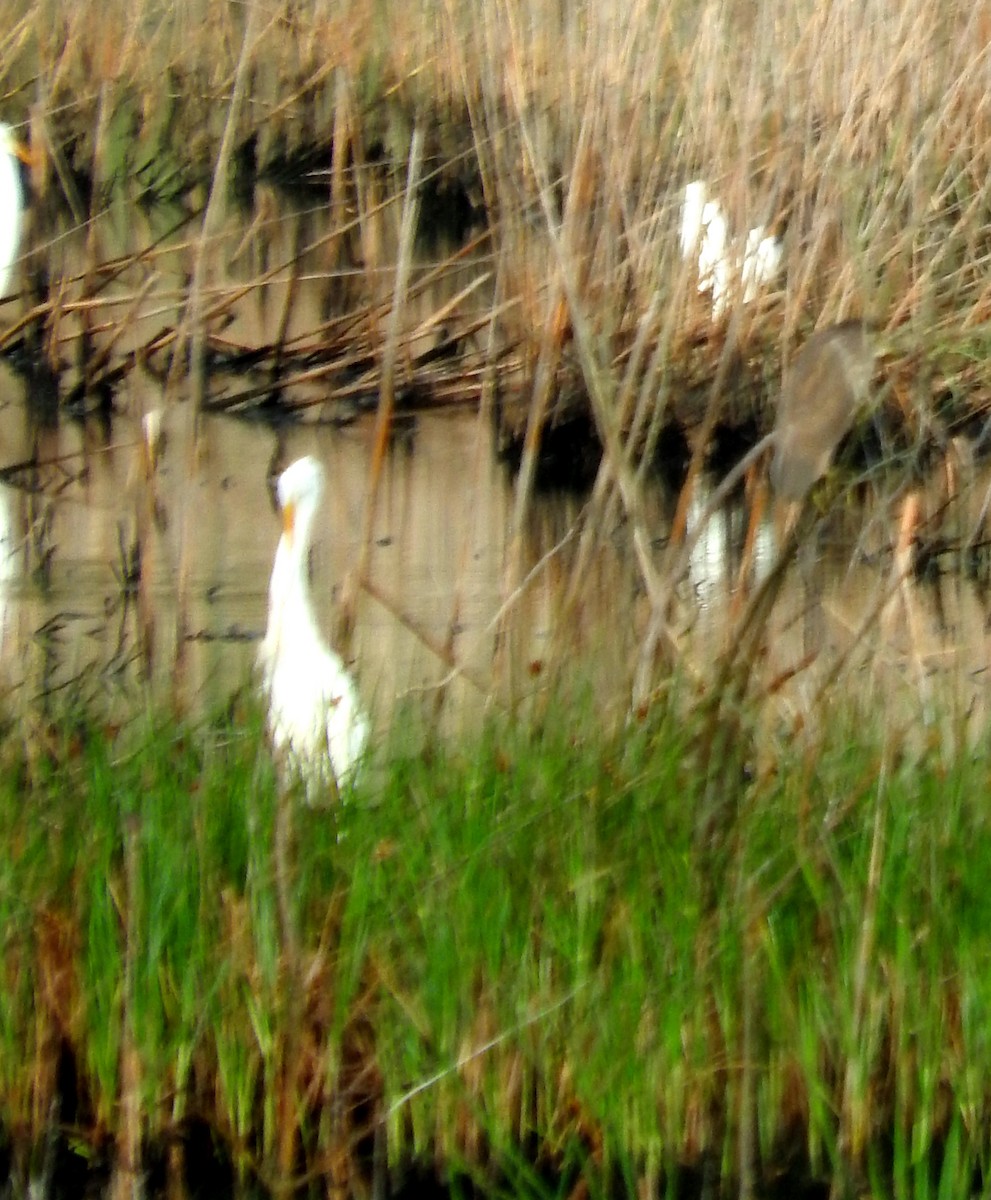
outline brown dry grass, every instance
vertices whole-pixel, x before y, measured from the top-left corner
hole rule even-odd
[[[790,348],[810,326],[864,313],[888,326],[983,332],[990,304],[984,270],[991,143],[986,78],[991,5],[935,7],[916,0],[871,5],[794,3],[785,10],[767,0],[635,4],[627,9],[549,4],[388,3],[357,0],[339,5],[258,5],[246,97],[232,131],[239,145],[255,136],[259,168],[312,148],[345,138],[358,158],[376,144],[402,165],[414,120],[426,131],[426,169],[447,162],[455,173],[479,172],[489,216],[499,221],[502,292],[518,300],[514,316],[538,354],[552,286],[538,202],[540,174],[562,205],[583,143],[580,221],[574,223],[568,244],[596,329],[621,353],[654,296],[693,295],[672,237],[682,184],[699,174],[711,182],[740,231],[764,221],[788,230],[786,287],[776,300],[747,308],[738,335]],[[94,179],[119,178],[149,155],[177,159],[188,178],[210,176],[226,124],[249,11],[244,5],[138,3],[112,11],[55,0],[12,12],[0,50],[7,118],[32,117],[35,133]],[[703,309],[691,305],[671,348],[681,360],[707,321]]]
[[[990,403],[991,376],[986,368],[991,143],[985,83],[991,4],[936,9],[923,1],[777,5],[768,0],[637,2],[623,10],[594,5],[362,2],[300,6],[139,3],[108,14],[54,0],[45,9],[23,6],[0,46],[10,117],[30,113],[54,160],[137,190],[137,162],[172,163],[183,179],[222,182],[228,153],[254,139],[259,169],[309,149],[324,166],[336,225],[324,241],[329,260],[351,239],[364,272],[358,304],[293,347],[279,335],[272,358],[294,376],[279,383],[318,383],[320,404],[339,376],[364,393],[380,395],[383,439],[397,377],[476,402],[495,376],[518,403],[515,429],[522,446],[512,534],[524,528],[544,431],[571,402],[590,411],[605,455],[586,552],[607,511],[625,508],[651,613],[649,648],[664,643],[670,593],[686,554],[674,546],[669,563],[655,561],[641,487],[660,428],[671,418],[695,434],[691,469],[674,524],[677,542],[709,436],[740,394],[762,420],[766,386],[811,328],[866,315],[887,331],[895,352],[885,365],[901,418],[912,436],[927,433],[937,395],[969,415]],[[373,237],[380,205],[413,211],[402,182],[422,138],[424,184],[440,172],[477,183],[486,206],[492,310],[472,326],[474,357],[452,359],[449,376],[425,380],[409,330],[398,328],[417,283],[399,273],[394,294],[372,281],[387,255]],[[785,270],[764,296],[715,320],[677,246],[682,185],[696,176],[708,179],[738,233],[764,222],[785,234]],[[233,304],[265,277],[225,290],[195,271],[191,314],[198,338],[211,336]],[[132,361],[158,368],[176,340],[158,330]],[[503,580],[506,603],[519,592],[523,572],[511,539]],[[275,369],[248,394],[206,404],[230,408],[268,396]],[[361,166],[376,150],[392,173],[361,179]],[[439,311],[418,329],[440,327]]]

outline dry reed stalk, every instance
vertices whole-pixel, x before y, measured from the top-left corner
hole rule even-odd
[[[249,60],[255,48],[254,30],[259,7],[258,0],[250,0],[248,8],[235,79],[221,146],[215,166],[211,189],[197,244],[186,314],[176,335],[172,365],[165,388],[166,399],[171,393],[184,352],[188,345],[191,391],[194,413],[192,434],[189,439],[188,486],[181,490],[176,595],[175,646],[173,665],[173,704],[182,709],[185,683],[190,575],[190,543],[189,530],[193,507],[191,492],[196,472],[198,453],[199,412],[206,397],[206,328],[202,305],[207,272],[207,248],[213,236],[214,227],[222,220],[229,164],[238,117],[247,86]]]
[[[740,604],[747,590],[748,584],[752,576],[755,549],[760,528],[765,518],[767,506],[767,483],[764,474],[757,475],[753,467],[746,473],[745,486],[745,495],[750,499],[747,529],[736,582],[735,593],[731,607],[734,614],[738,613]]]
[[[757,1084],[758,1080],[758,1011],[761,983],[758,961],[761,940],[760,930],[765,918],[764,909],[757,896],[753,878],[741,881],[739,901],[744,931],[740,983],[741,1028],[740,1043],[740,1094],[737,1131],[737,1167],[740,1200],[752,1200],[757,1193],[759,1157]]]
[[[641,378],[641,366],[649,342],[656,332],[658,315],[656,299],[643,318],[621,382],[618,403],[620,429],[628,428],[623,447],[624,456],[632,464],[639,453],[636,473],[641,487],[644,480],[646,459],[653,448],[648,432],[646,445],[640,446],[649,414],[663,413],[665,405],[653,395],[653,385],[667,346],[666,337],[661,337]],[[560,678],[556,672],[564,667],[563,641],[573,622],[593,555],[603,531],[611,526],[620,498],[609,459],[604,456],[596,476],[578,548],[564,592],[548,664],[552,680],[548,695],[554,694],[553,678]]]
[[[440,648],[443,652],[442,660],[452,666],[458,662],[455,649],[460,626],[465,587],[470,573],[474,537],[476,532],[476,521],[469,520],[465,526],[452,595],[445,639]],[[477,421],[473,460],[473,476],[478,479],[482,479],[488,453],[487,418],[480,405]],[[434,735],[437,733],[449,685],[448,681],[442,680],[437,689],[432,710]],[[473,513],[479,512],[476,506]]]
[[[644,519],[641,490],[636,477],[626,460],[608,379],[599,360],[587,308],[582,299],[580,285],[564,234],[555,218],[544,164],[538,156],[531,139],[521,96],[514,91],[523,142],[533,174],[540,182],[540,198],[548,233],[552,242],[568,308],[575,344],[604,453],[609,460],[632,528],[632,540],[638,567],[645,586],[654,616],[666,624],[665,617],[669,592],[653,561],[650,548],[651,536]],[[591,168],[587,157],[597,124],[598,105],[591,101],[581,126],[576,156],[576,173],[580,177]]]
[[[901,574],[893,571],[888,583],[880,589],[877,598],[850,637],[847,646],[837,656],[835,661],[823,677],[806,707],[809,712],[821,712],[829,692],[840,683],[846,671],[854,661],[854,654],[866,644],[871,630],[884,619],[886,613],[890,612],[893,597],[898,593],[901,583]],[[916,528],[917,512],[913,512],[914,505],[908,505],[903,511],[903,529],[914,538]],[[911,569],[912,540],[908,540],[902,556],[902,565]]]
[[[427,317],[411,332],[405,343],[408,346],[414,344],[421,338],[439,327],[464,304],[467,299],[492,279],[491,271],[483,271]],[[492,318],[491,311],[467,323],[458,330],[463,337],[469,337],[479,330],[488,327]],[[506,311],[507,306],[503,306],[501,311]]]
[[[358,559],[345,584],[340,607],[339,639],[346,652],[353,629],[358,587],[368,574],[374,536],[379,486],[388,449],[395,401],[395,379],[401,323],[405,305],[419,208],[418,197],[423,146],[423,131],[415,127],[410,142],[406,186],[393,291],[392,305],[383,352],[379,398],[364,506],[363,520]]]
[[[519,592],[519,582],[522,565],[523,538],[527,513],[531,501],[543,426],[556,380],[562,347],[568,325],[567,311],[563,295],[555,288],[549,295],[536,363],[532,377],[532,388],[524,437],[524,448],[514,491],[514,502],[509,524],[501,591],[503,599]],[[509,685],[511,707],[514,688],[511,648],[511,628],[504,624],[497,632],[494,678],[498,681],[501,676]],[[570,194],[565,216],[566,224],[571,206]],[[509,609],[503,604],[503,611],[508,615]]]
[[[707,697],[704,727],[701,734],[700,756],[705,766],[705,789],[697,812],[695,841],[696,851],[705,863],[706,911],[718,911],[717,898],[723,885],[726,851],[737,824],[740,791],[739,779],[750,743],[749,710],[745,701],[755,673],[755,665],[764,646],[767,623],[787,569],[794,557],[805,527],[799,523],[792,531],[772,567],[751,594],[746,607],[730,634],[727,648],[720,657]]]
[[[176,574],[174,640],[172,659],[171,698],[175,712],[184,712],[187,706],[186,685],[186,668],[188,660],[188,621],[192,548],[191,527],[194,509],[193,500],[199,468],[200,444],[200,424],[197,413],[180,408],[179,412],[184,426],[184,452],[185,480],[179,491],[178,536],[176,554]]]
[[[293,227],[292,268],[273,347],[272,360],[270,370],[272,387],[276,385],[280,377],[282,364],[291,316],[298,294],[301,272],[301,258],[299,242],[300,234],[299,225],[297,221]]]
[[[69,206],[74,220],[78,226],[84,226],[86,219],[86,210],[61,147],[55,142],[46,117],[42,111],[37,116],[32,112],[32,148],[43,145],[45,154],[37,153],[38,164],[46,163],[54,167],[64,199]],[[47,180],[46,168],[40,165],[36,168],[39,179]]]
[[[116,1155],[110,1189],[111,1200],[142,1200],[144,1192],[141,1157],[142,1133],[144,1122],[141,1100],[142,1071],[133,1014],[133,1003],[136,992],[137,957],[140,943],[139,927],[144,913],[140,880],[139,848],[140,828],[137,818],[129,818],[125,820],[124,869],[124,936],[120,1057],[120,1114],[117,1126]]]
[[[921,646],[921,634],[913,578],[915,544],[920,521],[920,501],[918,492],[910,492],[903,501],[892,565],[893,584],[901,598],[909,639],[909,647],[925,721],[930,725],[934,719],[932,688],[926,675]]]
[[[155,249],[191,218],[183,217],[177,224],[156,239],[151,245],[132,255],[99,264],[99,287],[94,286],[91,292],[98,293],[116,281],[130,268],[152,261],[162,255],[171,256],[187,247],[183,246]],[[105,299],[93,294],[82,295],[77,299],[60,302],[59,312],[70,314],[83,310],[115,309],[122,304],[132,303],[148,289],[148,280],[135,293],[119,294]],[[13,325],[5,328],[0,336],[0,351],[6,348],[27,328],[46,319],[52,324],[55,306],[51,301],[35,305]],[[84,276],[70,276],[63,282],[70,284],[80,283]],[[122,322],[118,320],[112,323],[120,335]],[[241,299],[251,289],[242,289],[236,298]],[[37,253],[43,253],[45,248],[42,244]],[[60,344],[57,334],[54,338],[55,344]],[[147,313],[150,318],[155,313]]]
[[[961,554],[965,556],[973,553],[976,548],[983,543],[988,514],[991,509],[991,483],[985,490],[977,512],[961,544]],[[968,476],[969,491],[973,491],[973,480],[969,478],[973,465],[973,457],[970,453],[966,461],[966,468]]]
[[[77,370],[86,395],[92,394],[98,373],[97,356],[94,349],[94,332],[90,318],[92,309],[86,308],[80,310],[80,333],[76,340]],[[90,219],[86,225],[82,286],[82,293],[85,297],[91,294],[98,267],[98,262],[102,256],[98,226],[93,217],[91,200]],[[103,176],[102,166],[106,157],[106,140],[111,114],[108,86],[105,82],[100,85],[94,148],[94,169],[96,178],[99,182]],[[106,357],[106,352],[100,355],[101,360]]]
[[[337,316],[286,342],[286,353],[306,357],[328,354],[328,343],[336,343],[353,347],[363,327],[376,331],[379,320],[388,314],[392,299],[370,300],[362,307],[344,316]],[[428,271],[420,275],[414,284],[407,283],[407,300],[428,292],[455,264],[473,253],[490,237],[487,231],[458,249]],[[235,302],[250,292],[250,288],[285,269],[286,264],[281,264],[238,292],[225,303]],[[485,281],[480,279],[466,286],[461,294],[448,304],[453,306],[462,301]],[[374,206],[375,213],[381,213],[396,202],[394,196]],[[466,336],[483,326],[488,319],[488,315],[463,330]],[[444,307],[424,323],[427,329],[434,323],[444,319]],[[330,235],[325,235],[307,247],[307,253],[326,244]],[[508,311],[516,301],[510,300],[498,310],[500,314]],[[371,347],[377,347],[380,340],[373,336],[366,339]],[[210,316],[220,315],[212,309]],[[421,324],[417,332],[425,332]],[[356,225],[353,220],[347,228]]]
[[[188,302],[188,313],[191,396],[197,412],[203,407],[207,389],[205,353],[206,326],[202,310],[203,292],[208,272],[207,248],[224,218],[230,162],[242,106],[246,98],[249,79],[248,67],[256,48],[255,26],[260,14],[259,0],[249,0],[243,35],[223,134],[214,169],[212,181],[195,255]],[[177,347],[175,363],[181,358],[186,339],[181,338]]]
[[[460,362],[454,362],[447,373],[431,362],[421,367],[421,361],[431,358],[430,354],[410,357],[408,348],[437,326],[470,296],[488,281],[489,275],[485,273],[464,288],[397,343],[397,359],[401,350],[405,350],[404,365],[410,380],[422,386],[452,384],[460,377],[471,377]],[[319,365],[302,368],[290,375],[283,375],[280,381],[282,388],[287,389],[317,382],[335,383],[342,372],[363,363],[368,355],[360,351],[345,352],[342,357],[334,357],[334,347],[306,350],[296,341],[295,356],[311,359],[318,354],[327,360]],[[369,360],[366,371],[346,384],[333,386],[326,393],[314,399],[290,403],[292,408],[303,408],[354,395],[365,395],[373,389],[381,391],[384,381],[382,364]],[[271,394],[272,384],[240,389],[233,397],[216,397],[207,405],[211,410],[230,411]],[[210,345],[229,354],[256,354],[258,349],[236,344],[218,337],[210,339]],[[458,328],[459,336],[468,337],[491,322],[491,312]],[[277,345],[264,348],[266,356],[278,355],[279,349]]]
[[[448,650],[445,643],[441,643],[366,578],[362,586],[429,650],[450,667],[449,672],[434,685],[438,689],[444,689],[457,678],[463,677],[494,705],[502,706],[498,696],[492,692],[491,680],[483,677]],[[515,609],[537,581],[571,540],[574,534],[573,528],[537,562],[520,582],[516,590],[503,600],[500,606],[479,636],[487,639],[502,627],[509,613]]]
[[[91,390],[100,377],[102,371],[116,379],[121,378],[120,369],[129,361],[126,355],[122,364],[112,368],[111,359],[115,346],[133,324],[138,321],[142,306],[157,281],[154,276],[150,276],[132,296],[120,298],[119,304],[127,304],[127,309],[119,319],[99,325],[90,325],[91,335],[106,332],[110,335],[104,342],[98,354],[94,355],[88,371],[88,386]],[[92,312],[96,309],[97,304],[83,305],[72,306],[74,311],[84,307]],[[102,302],[106,304],[113,303],[116,308],[118,302]],[[130,359],[132,366],[135,359]]]
[[[830,1200],[836,1200],[849,1193],[862,1168],[869,1134],[870,1112],[870,1092],[861,1070],[864,1054],[870,1041],[865,1032],[867,1013],[869,979],[872,973],[878,905],[884,861],[887,814],[886,794],[889,765],[886,758],[880,765],[874,799],[874,815],[868,871],[853,982],[853,1004],[851,1028],[846,1030],[847,1062],[843,1077],[839,1106],[836,1161],[830,1187]]]
[[[438,691],[442,692],[455,677],[464,677],[483,697],[490,694],[490,681],[459,660],[454,651],[450,632],[446,641],[441,642],[367,576],[361,580],[362,589],[381,605],[429,651],[451,670],[438,684]]]
[[[330,174],[330,198],[331,218],[334,226],[343,226],[346,221],[345,171],[347,166],[348,154],[354,143],[356,122],[354,116],[350,81],[344,69],[337,67],[335,75],[334,118]]]

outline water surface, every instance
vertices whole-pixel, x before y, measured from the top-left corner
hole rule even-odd
[[[0,365],[0,616],[0,668],[12,694],[34,698],[74,682],[121,709],[176,688],[194,706],[221,701],[247,683],[266,616],[266,587],[279,526],[267,480],[274,464],[312,453],[327,467],[329,490],[317,524],[313,558],[314,597],[321,625],[332,637],[341,593],[360,556],[372,471],[375,411],[329,403],[335,376],[296,384],[292,398],[311,401],[293,424],[194,415],[187,379],[160,354],[156,371],[134,366],[118,381],[110,419],[54,417],[37,382]],[[486,406],[455,404],[402,415],[385,461],[372,523],[369,575],[374,591],[360,593],[348,657],[380,731],[406,703],[442,707],[448,728],[478,719],[491,695],[507,706],[537,695],[559,667],[594,693],[606,720],[627,712],[650,615],[627,516],[612,504],[575,582],[590,493],[537,492],[515,531],[516,480],[499,458],[493,415]],[[986,716],[987,610],[980,578],[946,570],[931,582],[897,581],[893,554],[906,487],[886,477],[847,494],[789,570],[771,616],[759,674],[786,720],[801,714],[831,664],[851,652],[840,685],[903,706],[908,720],[952,711],[975,723]],[[271,344],[280,325],[299,345],[351,347],[356,361],[380,347],[392,297],[399,208],[393,205],[340,233],[323,206],[291,211],[262,191],[255,213],[233,215],[225,236],[209,247],[205,278],[209,328],[233,349]],[[702,518],[712,480],[701,480],[688,507],[689,552],[683,578],[672,580],[668,652],[653,669],[703,681],[734,636],[749,593],[772,568],[783,533],[772,509],[753,519],[754,491],[739,491],[705,523]],[[87,326],[92,353],[122,354],[184,323],[186,284],[196,269],[197,250],[186,227],[97,289],[99,308],[67,312],[54,326],[64,393],[78,375],[78,333]],[[442,324],[471,324],[493,304],[493,252],[483,246],[437,270],[443,252],[421,250],[402,317],[404,362],[436,344]],[[88,238],[78,230],[35,236],[32,250],[73,300],[94,290],[93,262],[123,262],[161,237],[167,217],[113,209]],[[955,529],[956,544],[983,541],[986,474],[948,463],[918,488],[924,531]],[[643,499],[651,555],[662,574],[676,558],[668,550],[677,497],[660,477],[650,478]],[[141,418],[160,408],[168,443],[155,480],[147,483],[140,463]],[[214,372],[209,385],[212,399],[258,387],[259,371]],[[459,362],[467,375],[484,359],[485,331],[464,341]],[[142,586],[125,586],[134,542],[142,545]]]

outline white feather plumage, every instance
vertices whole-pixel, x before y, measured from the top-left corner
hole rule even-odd
[[[0,298],[9,294],[15,265],[19,254],[25,202],[19,159],[25,156],[11,126],[0,121]]]
[[[312,525],[324,488],[324,469],[309,455],[292,463],[279,477],[277,489],[283,516],[283,531],[275,555],[269,590],[268,626],[259,653],[259,665],[268,702],[268,725],[274,749],[286,753],[290,766],[304,776],[309,795],[333,777],[340,789],[352,780],[366,748],[370,726],[360,706],[355,685],[339,656],[326,645],[317,627],[310,597],[308,559]]]
[[[718,200],[708,198],[707,184],[701,179],[686,184],[682,206],[680,239],[682,258],[697,258],[698,292],[711,294],[713,316],[719,317],[726,309],[736,287],[740,289],[744,304],[755,300],[762,287],[772,281],[782,267],[783,247],[780,239],[766,234],[765,226],[757,226],[748,232],[741,257],[738,243],[730,238],[726,216]]]

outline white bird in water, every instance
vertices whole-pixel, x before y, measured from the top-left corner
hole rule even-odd
[[[781,239],[766,234],[765,226],[757,226],[749,231],[745,240],[742,258],[730,240],[727,220],[718,200],[708,198],[708,190],[705,181],[695,180],[686,185],[683,199],[680,241],[683,259],[697,257],[699,293],[711,293],[713,315],[718,317],[726,310],[736,280],[741,285],[744,304],[756,299],[761,287],[771,281],[779,273],[783,252]]]
[[[318,630],[311,602],[308,575],[308,555],[312,525],[324,488],[324,470],[314,457],[306,456],[292,463],[278,478],[277,493],[283,517],[283,531],[277,548],[270,582],[268,625],[259,653],[259,663],[269,704],[268,723],[274,749],[286,752],[290,765],[304,775],[309,796],[332,776],[339,789],[352,780],[368,742],[369,724],[361,708],[355,685],[339,656],[327,646]]]
[[[8,124],[0,121],[0,299],[10,293],[13,270],[19,254],[25,204],[25,198],[19,160],[26,163],[30,161],[26,148],[21,144]]]

